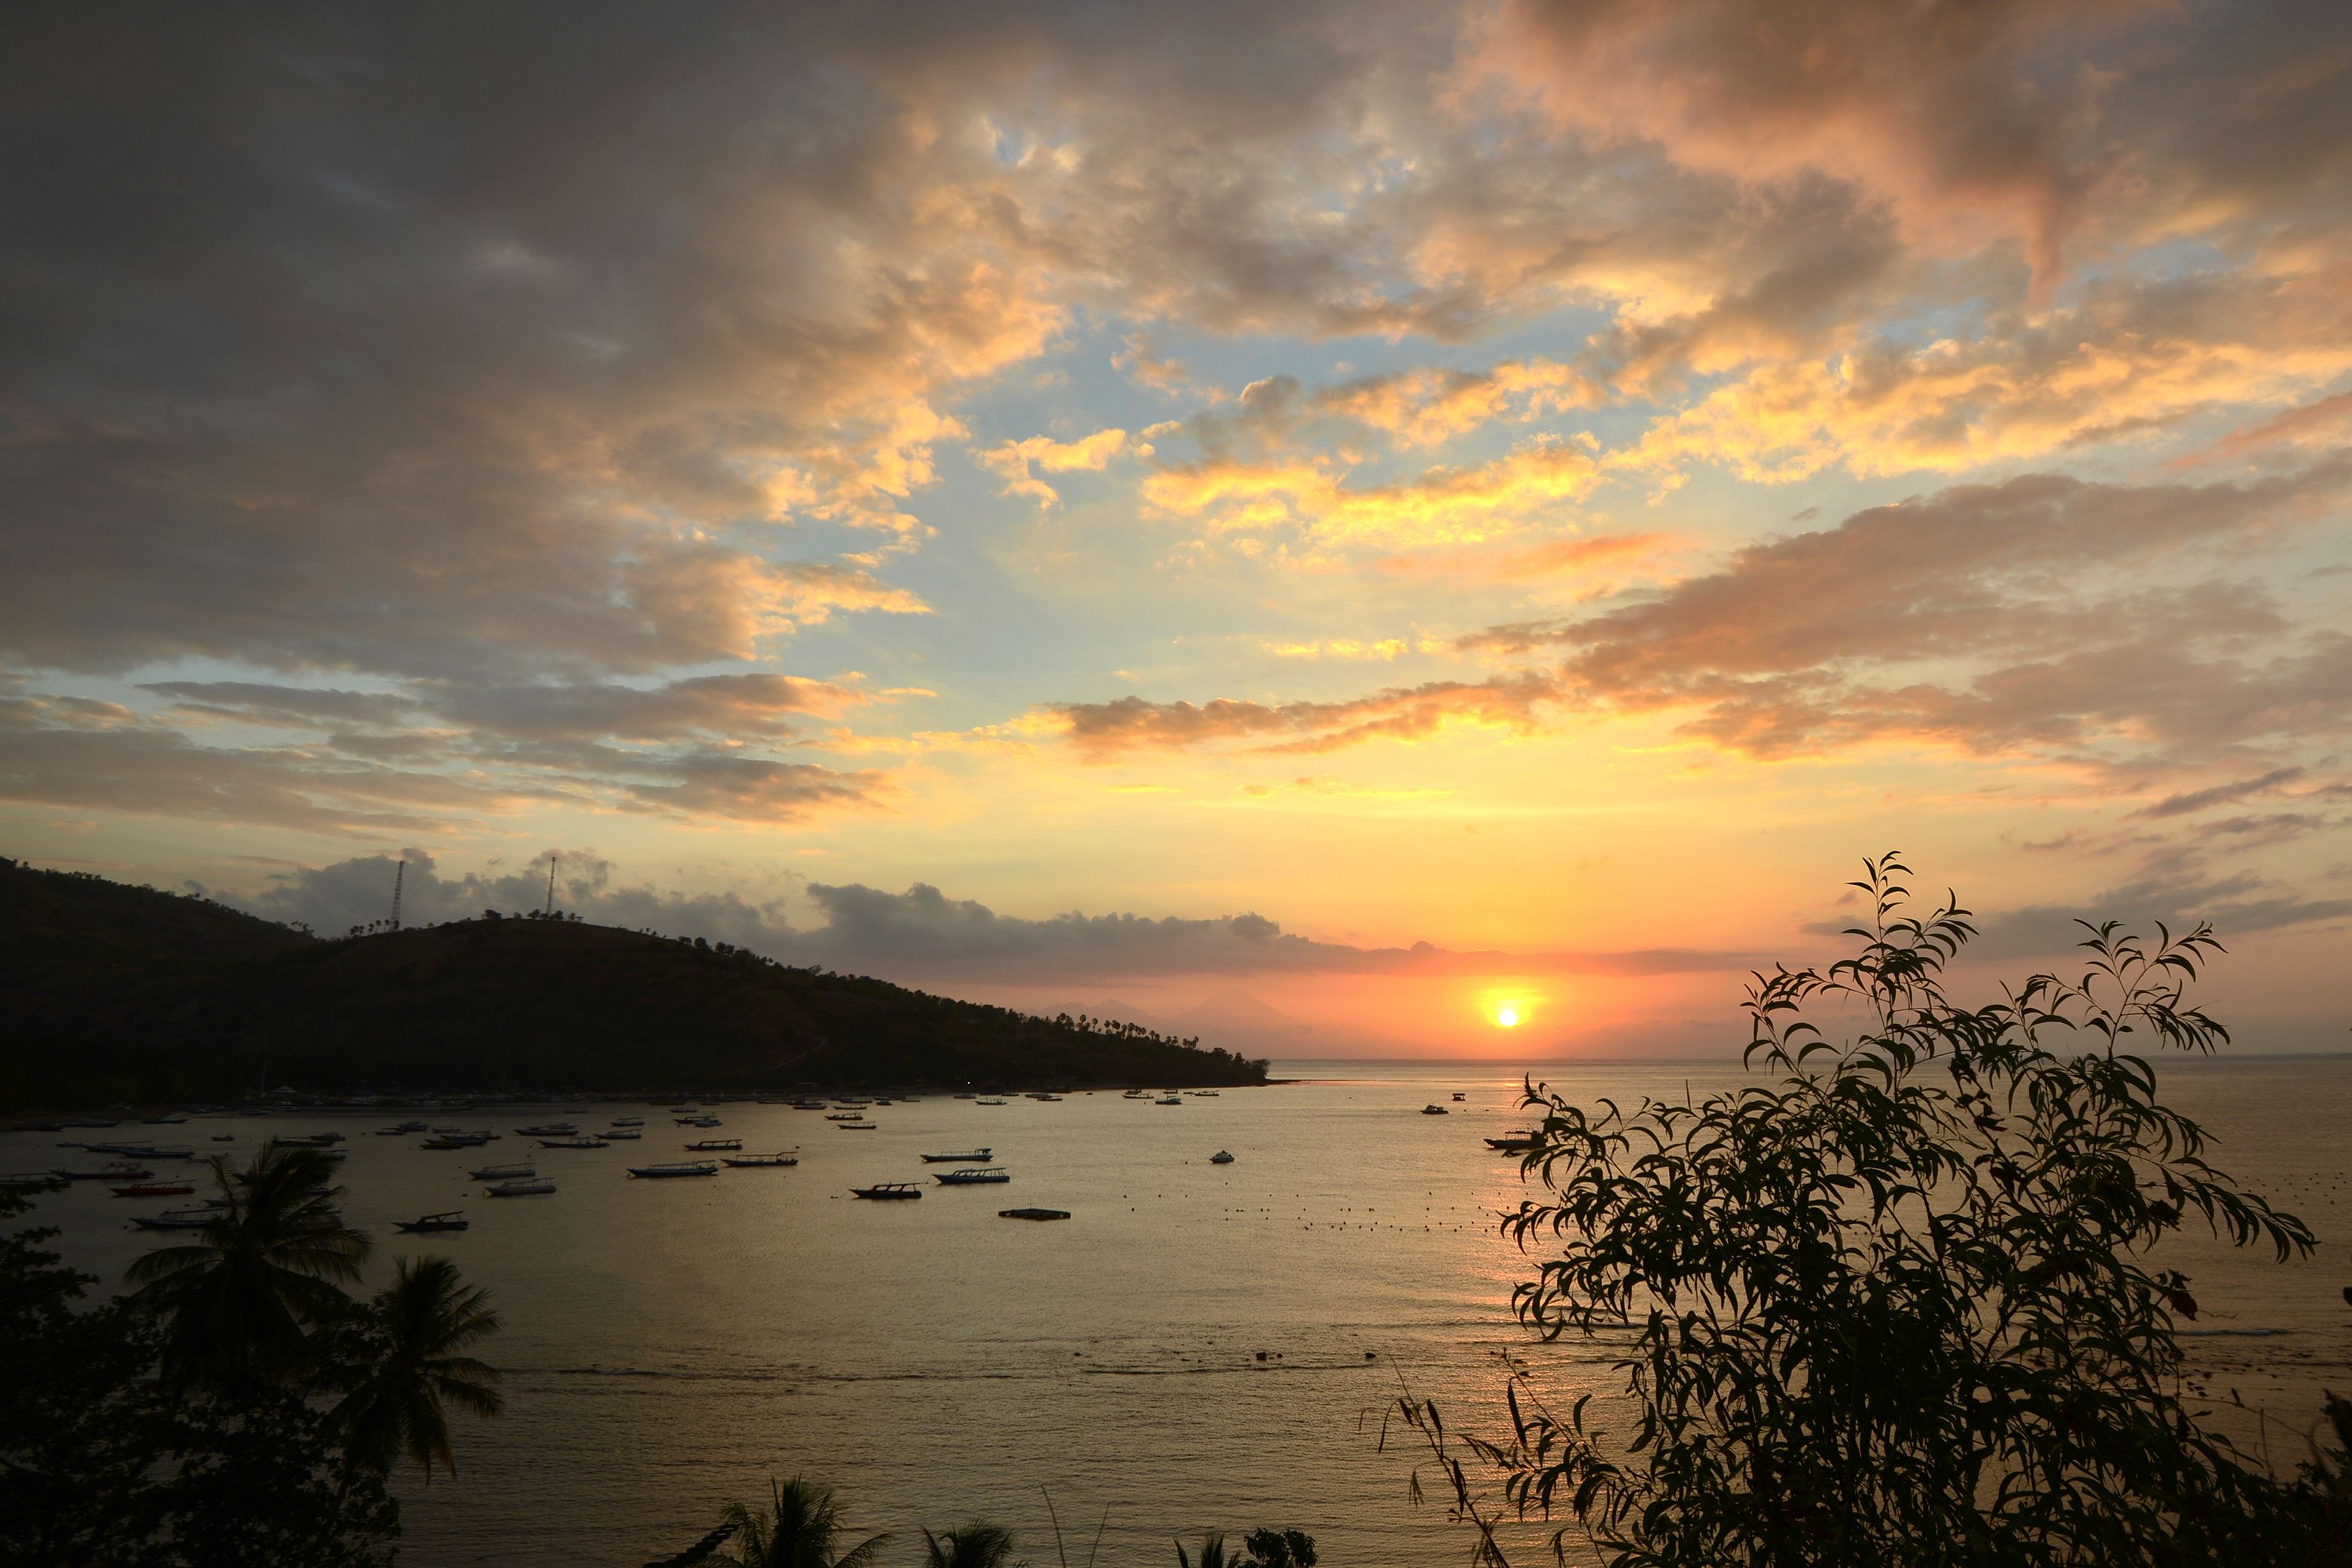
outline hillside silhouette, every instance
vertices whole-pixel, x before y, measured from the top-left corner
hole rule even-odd
[[[773,1090],[801,1082],[1025,1087],[1051,1084],[1212,1085],[1263,1082],[1265,1065],[1120,1025],[1045,1019],[930,995],[872,978],[786,967],[744,949],[562,919],[493,915],[417,929],[325,940],[194,897],[0,862],[0,1103],[16,1105],[231,1098],[285,1083],[307,1092]]]

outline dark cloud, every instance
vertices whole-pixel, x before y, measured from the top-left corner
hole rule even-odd
[[[1452,721],[1472,722],[1523,731],[1535,727],[1539,707],[1559,698],[1558,683],[1542,674],[1516,674],[1477,683],[1447,681],[1395,688],[1350,701],[1269,704],[1224,698],[1203,703],[1154,702],[1135,695],[1107,702],[1058,704],[1049,709],[1066,723],[1066,737],[1084,755],[1099,761],[1134,751],[1175,750],[1234,740],[1257,741],[1255,749],[1289,754],[1317,754],[1378,738],[1415,739],[1431,735]]]
[[[2133,814],[2143,817],[2158,818],[2189,814],[2218,805],[2240,803],[2252,797],[2273,790],[2305,777],[2305,769],[2298,766],[2273,769],[2258,777],[2210,787],[2201,789],[2173,794]]]

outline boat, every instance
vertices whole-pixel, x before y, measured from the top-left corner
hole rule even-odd
[[[986,1165],[992,1157],[992,1150],[988,1146],[982,1146],[975,1150],[959,1153],[923,1154],[920,1157],[926,1164]]]
[[[123,1164],[115,1164],[96,1171],[79,1171],[59,1168],[51,1173],[66,1182],[91,1180],[129,1183],[152,1179],[155,1174],[152,1170]]]
[[[626,1127],[643,1127],[645,1121],[644,1117],[633,1116],[613,1118],[610,1125],[616,1128]]]
[[[608,1144],[600,1138],[586,1136],[573,1136],[563,1138],[543,1138],[539,1140],[541,1147],[551,1149],[584,1150],[608,1148]]]
[[[61,1189],[67,1185],[64,1180],[48,1172],[0,1174],[0,1193],[21,1194],[31,1192]]]
[[[487,1196],[496,1197],[552,1194],[557,1190],[554,1182],[545,1178],[518,1178],[500,1182],[487,1188]]]
[[[112,1188],[115,1197],[138,1198],[187,1196],[194,1193],[194,1185],[184,1182],[140,1182]]]
[[[676,1124],[682,1126],[689,1126],[705,1129],[717,1127],[722,1124],[720,1118],[713,1115],[703,1114],[688,1117],[674,1118]]]
[[[850,1189],[856,1197],[876,1200],[893,1200],[919,1199],[924,1194],[919,1184],[908,1182],[879,1183],[869,1187],[854,1187]]]
[[[1229,1165],[1234,1162],[1234,1156],[1229,1152],[1221,1150],[1211,1158],[1212,1165]]]
[[[517,1135],[533,1137],[566,1137],[578,1134],[576,1124],[566,1122],[520,1127],[514,1129]]]
[[[1050,1092],[1029,1092],[1024,1097],[1043,1103],[1060,1103],[1063,1097]]]
[[[285,1144],[323,1147],[328,1147],[344,1141],[344,1134],[339,1132],[327,1132],[300,1136],[293,1136],[278,1140]]]
[[[940,1186],[992,1185],[1007,1183],[1010,1179],[1009,1174],[1002,1166],[974,1169],[964,1169],[938,1173],[934,1178]]]
[[[184,1114],[172,1114],[168,1113],[142,1119],[142,1125],[169,1125],[184,1124],[190,1119]]]
[[[977,1097],[972,1092],[960,1092],[953,1094],[952,1098],[959,1100],[971,1101]]]
[[[211,1142],[232,1142],[236,1140],[236,1134],[212,1134]]]
[[[410,1121],[379,1129],[376,1135],[383,1136],[399,1136],[429,1131],[428,1124],[422,1121]]]
[[[1444,1115],[1449,1114],[1448,1110],[1444,1106],[1433,1103],[1424,1105],[1421,1113],[1425,1115]]]
[[[203,1229],[211,1225],[216,1217],[216,1211],[207,1208],[166,1211],[157,1215],[134,1217],[132,1223],[141,1228],[164,1230],[187,1230]]]
[[[1041,1221],[1066,1219],[1072,1217],[1070,1211],[1040,1207],[1016,1207],[998,1211],[1000,1218]]]
[[[1533,1131],[1512,1131],[1500,1138],[1490,1137],[1484,1140],[1489,1148],[1497,1152],[1513,1153],[1525,1153],[1533,1151],[1540,1145],[1540,1138]]]
[[[677,1177],[709,1176],[717,1175],[720,1167],[715,1161],[697,1161],[657,1164],[641,1167],[628,1167],[629,1176],[653,1179]]]
[[[878,1130],[878,1124],[868,1122],[836,1123],[836,1130],[850,1132]]]
[[[537,1174],[533,1165],[526,1162],[492,1166],[470,1171],[468,1175],[474,1181],[497,1182],[534,1177]]]
[[[463,1218],[462,1211],[448,1211],[444,1213],[425,1215],[415,1221],[394,1221],[395,1229],[408,1233],[439,1233],[469,1229],[469,1222]]]
[[[796,1154],[777,1153],[769,1155],[732,1156],[725,1157],[722,1163],[728,1166],[738,1168],[778,1167],[796,1166],[799,1162]]]
[[[702,1140],[685,1145],[688,1152],[709,1152],[740,1151],[743,1146],[741,1138],[725,1138]]]
[[[103,1152],[111,1153],[129,1159],[174,1161],[187,1161],[194,1158],[194,1150],[186,1146],[158,1147],[147,1145],[109,1145]]]
[[[1466,1097],[1465,1093],[1460,1092],[1456,1092],[1452,1094],[1452,1100],[1455,1103],[1462,1103],[1465,1102]]]
[[[606,1129],[593,1135],[607,1140],[640,1140],[644,1135],[641,1130],[635,1128],[615,1128]]]
[[[1213,1098],[1220,1097],[1219,1092],[1212,1088],[1190,1092],[1192,1097],[1201,1098]]]
[[[804,1111],[822,1111],[828,1108],[828,1102],[803,1100],[793,1102],[793,1108]]]
[[[826,1120],[838,1123],[848,1122],[861,1122],[866,1119],[862,1111],[827,1113]]]
[[[977,1105],[1002,1106],[1007,1103],[1004,1100],[998,1098],[982,1098],[974,1102]]]
[[[1180,1107],[1184,1103],[1181,1094],[1171,1093],[1164,1097],[1154,1101],[1155,1104],[1161,1106],[1176,1106]]]

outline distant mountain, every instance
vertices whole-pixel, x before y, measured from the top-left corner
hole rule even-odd
[[[1174,1017],[1163,1027],[1173,1035],[1234,1040],[1255,1047],[1299,1047],[1316,1043],[1321,1037],[1314,1028],[1246,992],[1229,988],[1213,995]]]
[[[329,942],[198,899],[0,861],[0,1104],[228,1098],[284,1082],[304,1090],[581,1091],[772,1089],[804,1081],[835,1084],[1228,1084],[1263,1081],[1264,1067],[1224,1051],[1192,1051],[1147,1033],[1112,1035],[915,991],[876,979],[786,967],[746,950],[564,920],[491,917]]]

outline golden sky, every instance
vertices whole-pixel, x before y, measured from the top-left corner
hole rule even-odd
[[[7,24],[0,237],[0,852],[211,894],[329,932],[381,916],[404,855],[412,919],[537,903],[550,860],[569,908],[1025,1006],[1114,1009],[1279,1054],[1723,1054],[1746,969],[1827,952],[1861,856],[1895,846],[1980,915],[1986,958],[2011,970],[2063,956],[2075,915],[2216,924],[2232,950],[2213,998],[2253,1049],[2340,1048],[2352,1015],[2352,13],[2336,5],[1667,0],[1388,5],[824,7],[321,8],[283,16],[60,9]]]

